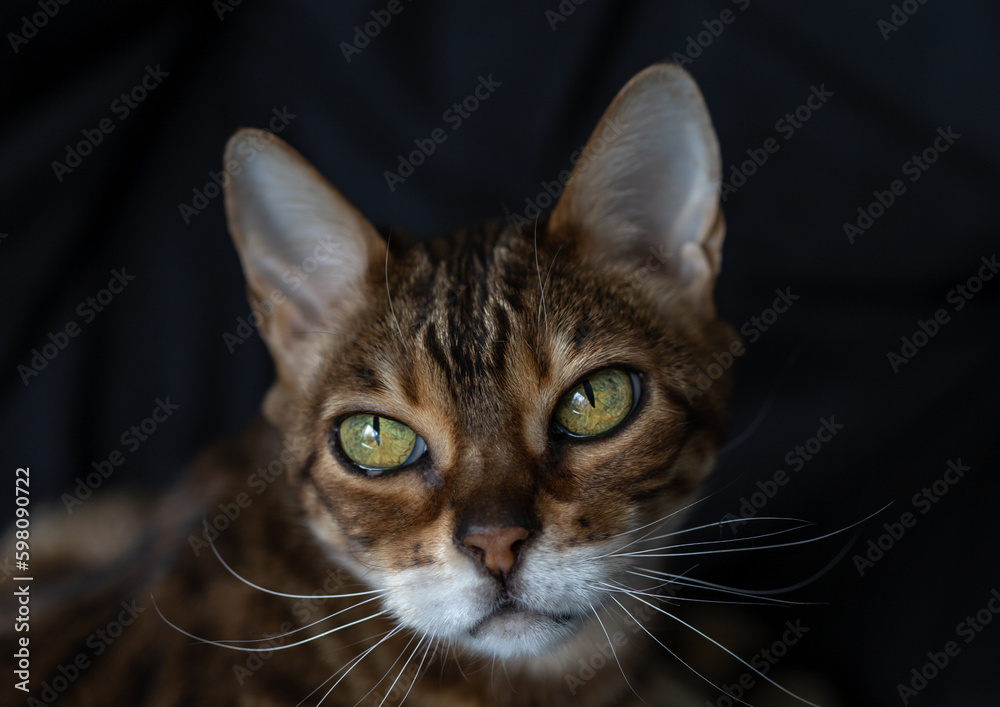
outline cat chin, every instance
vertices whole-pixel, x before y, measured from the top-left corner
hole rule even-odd
[[[556,615],[535,611],[512,605],[505,605],[493,611],[473,626],[461,640],[465,647],[484,656],[508,659],[547,655],[552,652],[575,635],[579,622],[572,614]]]

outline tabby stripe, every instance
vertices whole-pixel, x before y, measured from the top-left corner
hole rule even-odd
[[[450,367],[448,359],[439,342],[438,338],[436,324],[430,323],[425,331],[424,341],[427,351],[435,362],[441,369],[446,374],[450,372]]]

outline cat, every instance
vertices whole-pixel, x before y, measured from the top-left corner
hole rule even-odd
[[[731,370],[707,386],[696,386],[696,374],[739,339],[717,313],[713,294],[725,228],[719,202],[720,154],[707,109],[693,78],[676,65],[652,65],[628,81],[601,118],[550,216],[517,224],[491,222],[423,243],[376,229],[297,152],[271,133],[242,128],[225,148],[225,207],[259,330],[275,363],[276,379],[262,405],[263,416],[246,434],[220,442],[197,459],[186,484],[149,509],[94,499],[73,516],[82,523],[56,536],[47,564],[36,542],[36,578],[63,576],[63,585],[35,591],[30,641],[30,704],[271,706],[286,705],[699,705],[716,690],[664,650],[662,600],[674,591],[663,556],[725,439]],[[128,515],[141,518],[143,539],[126,552],[134,533]],[[2,645],[7,656],[17,649],[9,634]]]

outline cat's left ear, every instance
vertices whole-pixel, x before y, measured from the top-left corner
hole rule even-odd
[[[224,159],[228,179],[225,184],[227,220],[246,275],[249,299],[259,320],[260,331],[276,365],[278,381],[264,407],[270,418],[278,417],[274,402],[291,400],[306,391],[330,340],[343,330],[353,315],[369,303],[368,274],[386,258],[386,245],[373,226],[294,149],[269,132],[243,128],[229,140]]]
[[[558,238],[560,233],[583,237],[604,258],[615,258],[638,271],[649,270],[643,281],[668,277],[672,282],[671,291],[680,296],[699,317],[714,318],[713,286],[720,267],[724,225],[718,200],[721,168],[719,148],[706,105],[692,77],[678,65],[662,64],[647,68],[631,79],[615,98],[591,136],[550,219],[550,231]]]

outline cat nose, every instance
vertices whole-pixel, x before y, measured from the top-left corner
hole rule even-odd
[[[505,527],[475,528],[461,540],[462,545],[471,549],[482,565],[490,572],[495,575],[506,576],[517,561],[518,551],[530,534],[526,528],[519,526],[507,526]]]

